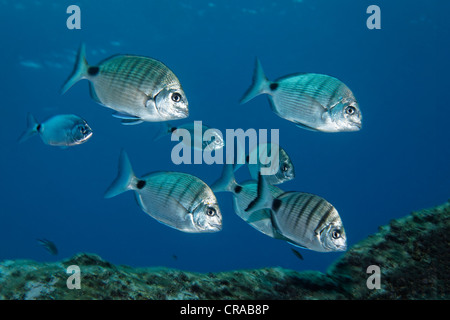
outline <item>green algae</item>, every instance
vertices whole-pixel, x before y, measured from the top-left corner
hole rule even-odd
[[[85,300],[90,299],[109,300],[192,300],[218,299],[222,300],[325,299],[450,299],[450,202],[437,207],[413,213],[403,218],[391,221],[388,225],[380,227],[379,231],[355,245],[331,265],[326,273],[311,271],[298,272],[277,267],[204,274],[165,268],[136,268],[113,265],[94,254],[80,253],[63,261],[51,263],[42,263],[26,260],[7,260],[0,263],[0,299],[9,300]],[[71,265],[78,265],[81,270],[81,289],[67,289],[67,268]],[[369,275],[366,271],[369,265],[376,265],[380,267],[381,289],[368,289],[366,282]]]

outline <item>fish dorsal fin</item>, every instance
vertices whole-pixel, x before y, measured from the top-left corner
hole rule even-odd
[[[296,247],[304,249],[308,249],[308,248],[304,246],[293,242],[289,240],[287,240],[288,243]]]

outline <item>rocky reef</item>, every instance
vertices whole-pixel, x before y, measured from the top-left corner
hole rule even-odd
[[[57,263],[40,263],[23,260],[8,260],[0,263],[0,299],[142,299],[172,300],[213,299],[245,299],[249,300],[288,299],[450,299],[450,201],[440,206],[413,213],[401,219],[393,220],[387,225],[380,227],[378,232],[352,247],[324,273],[312,271],[297,272],[280,268],[270,268],[203,274],[163,268],[133,268],[125,266],[117,266],[103,260],[97,255],[82,253]],[[68,274],[66,272],[69,265],[78,265],[82,270],[81,278],[82,284],[81,289],[67,289]],[[369,289],[367,285],[368,279],[372,274],[366,272],[369,265],[378,266],[380,288]]]

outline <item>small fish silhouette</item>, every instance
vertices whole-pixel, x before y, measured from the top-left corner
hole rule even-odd
[[[58,250],[56,246],[53,242],[46,239],[37,239],[37,240],[41,246],[42,245],[50,254],[55,256],[58,255]]]
[[[296,250],[292,248],[291,249],[295,256],[299,258],[300,260],[304,260],[303,255],[302,257],[301,253]]]

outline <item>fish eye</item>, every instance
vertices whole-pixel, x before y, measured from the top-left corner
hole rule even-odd
[[[181,94],[180,94],[176,92],[174,93],[173,93],[171,97],[172,101],[176,102],[180,102],[181,100]]]
[[[339,230],[336,229],[332,231],[332,238],[335,239],[339,239],[341,236],[341,234]]]
[[[289,168],[287,164],[284,164],[282,167],[282,171],[284,172],[288,171]]]
[[[355,113],[356,112],[356,108],[353,106],[348,106],[345,110],[345,112],[349,115],[351,115]]]
[[[207,207],[206,210],[206,214],[211,217],[216,215],[216,209],[212,207]]]

